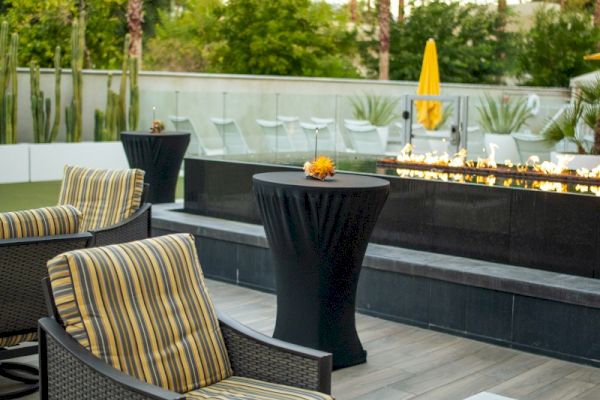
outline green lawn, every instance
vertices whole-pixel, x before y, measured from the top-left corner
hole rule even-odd
[[[47,206],[56,205],[61,182],[59,181],[49,181],[47,182],[24,183],[12,184],[0,184],[0,212],[19,210],[42,207]],[[183,198],[183,178],[179,178],[176,191],[176,198]]]

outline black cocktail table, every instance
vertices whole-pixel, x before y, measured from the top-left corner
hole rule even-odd
[[[144,181],[150,184],[150,190],[146,201],[153,203],[167,203],[175,201],[175,193],[178,175],[185,152],[190,141],[190,132],[166,132],[160,133],[138,132],[121,132],[121,139],[130,167],[145,170]]]
[[[389,192],[389,182],[382,179],[360,175],[340,174],[323,182],[305,178],[303,172],[273,172],[253,175],[254,189],[266,233],[275,262],[277,301],[277,316],[274,337],[286,341],[333,353],[333,369],[359,364],[366,361],[366,353],[357,335],[355,324],[355,304],[357,284],[368,241]]]

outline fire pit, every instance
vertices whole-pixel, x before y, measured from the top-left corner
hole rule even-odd
[[[413,155],[411,145],[407,145],[396,158],[386,158],[377,160],[377,166],[381,168],[395,168],[398,176],[405,177],[457,182],[462,183],[473,183],[542,190],[546,191],[588,193],[600,196],[600,165],[591,170],[583,169],[572,170],[568,168],[569,157],[562,158],[558,163],[546,162],[540,163],[536,156],[530,157],[525,164],[519,164],[515,165],[509,161],[505,164],[497,164],[494,157],[494,146],[488,158],[480,158],[476,161],[468,160],[466,150],[463,150],[451,157],[446,154],[438,156],[434,154]]]
[[[416,166],[411,164],[377,162],[373,159],[362,159],[356,154],[337,159],[338,170],[373,174],[390,181],[390,194],[371,237],[372,242],[381,244],[460,256],[575,275],[600,278],[600,200],[597,196],[600,187],[593,176],[586,184],[563,181],[525,179],[523,175],[511,177],[495,174],[442,171],[440,165]],[[256,173],[294,169],[301,170],[302,158],[294,165],[276,165],[253,159],[237,160],[202,158],[190,158],[185,161],[185,211],[220,218],[262,224],[252,192],[251,176]]]

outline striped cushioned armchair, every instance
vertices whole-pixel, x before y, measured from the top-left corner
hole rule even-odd
[[[66,166],[59,196],[59,205],[72,205],[81,211],[82,215],[81,224],[81,230],[94,233],[94,245],[99,246],[127,242],[146,238],[150,236],[151,222],[151,204],[144,202],[145,196],[149,188],[144,182],[144,171],[138,169],[118,170],[94,169],[75,166]]]
[[[43,399],[221,399],[246,400],[333,400],[329,394],[331,374],[331,355],[278,341],[264,336],[216,314],[206,288],[192,236],[181,234],[160,237],[124,244],[69,252],[55,257],[48,264],[50,278],[48,290],[55,319],[40,319],[40,360]]]
[[[0,375],[26,384],[7,390],[0,389],[0,399],[12,398],[37,390],[37,369],[25,365],[4,361],[9,359],[37,353],[37,346],[23,346],[22,343],[37,340],[37,320],[47,314],[43,293],[40,282],[47,274],[46,264],[49,259],[63,252],[83,247],[91,243],[91,233],[80,233],[79,222],[80,212],[72,206],[60,206],[14,212],[0,213]]]

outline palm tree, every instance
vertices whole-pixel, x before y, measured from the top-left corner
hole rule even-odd
[[[389,56],[390,34],[390,0],[379,0],[379,40],[380,44],[379,59],[379,80],[389,80]]]
[[[403,0],[399,0],[398,7],[398,14],[397,21],[398,23],[402,23],[404,21],[405,13],[404,11],[405,7],[405,1]]]
[[[353,22],[357,22],[358,18],[358,7],[357,0],[350,0],[349,4],[349,8],[351,17],[351,19]]]
[[[143,30],[142,25],[144,21],[143,4],[143,0],[128,0],[127,17],[128,30],[130,34],[129,56],[141,59],[142,49],[142,36]]]

